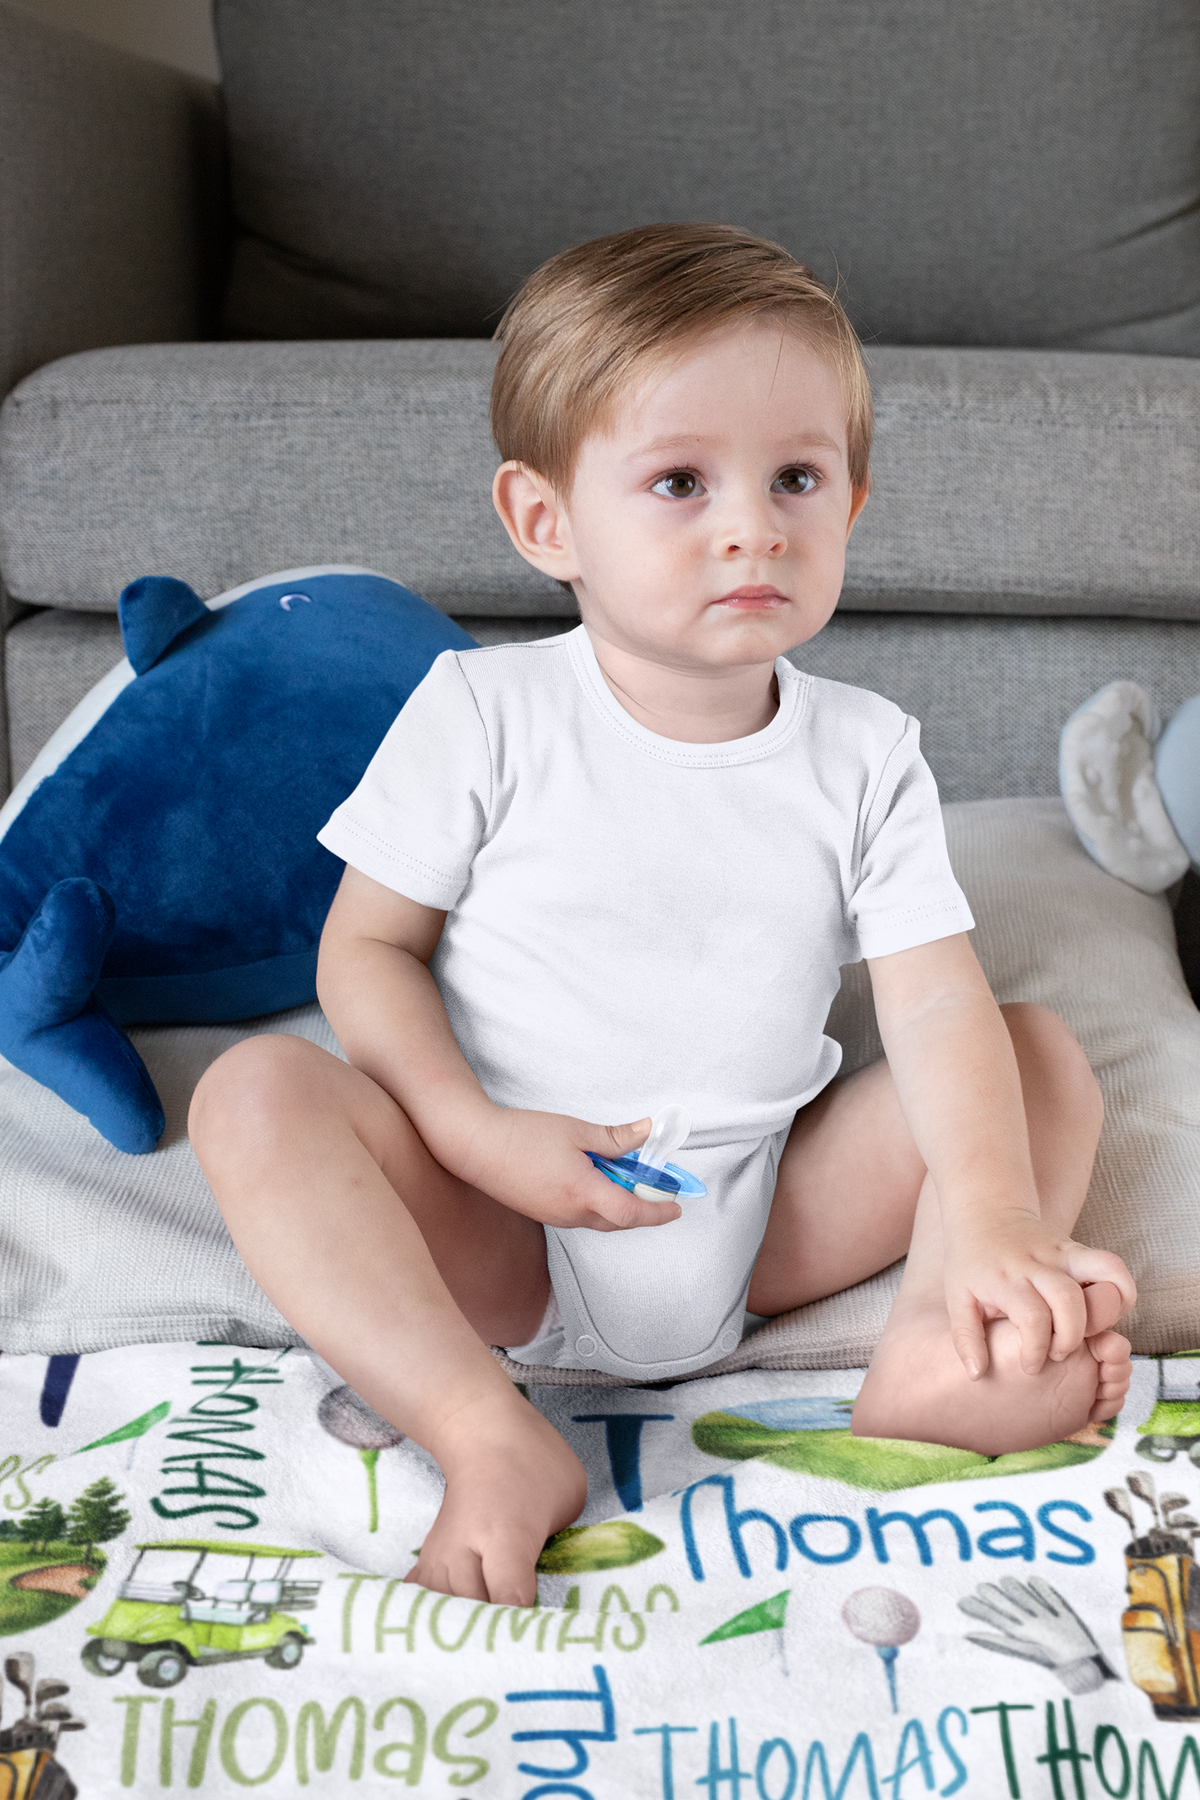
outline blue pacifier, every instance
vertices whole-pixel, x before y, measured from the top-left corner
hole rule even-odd
[[[672,1104],[653,1117],[651,1133],[640,1150],[615,1158],[608,1158],[592,1152],[587,1153],[594,1164],[607,1178],[641,1198],[654,1200],[703,1197],[707,1192],[705,1184],[687,1171],[669,1162],[668,1157],[685,1142],[691,1130],[690,1116],[682,1106]]]

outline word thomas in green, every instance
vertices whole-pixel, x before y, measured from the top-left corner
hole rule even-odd
[[[329,1709],[310,1699],[289,1711],[274,1697],[251,1696],[232,1706],[221,1716],[217,1700],[209,1699],[195,1716],[180,1716],[186,1703],[145,1695],[116,1696],[114,1703],[126,1709],[120,1757],[120,1783],[126,1788],[153,1782],[155,1750],[159,1786],[170,1789],[181,1775],[188,1788],[201,1788],[214,1762],[236,1786],[259,1787],[278,1780],[282,1789],[308,1785],[315,1775],[332,1775],[331,1789],[345,1779],[359,1780],[367,1767],[410,1788],[420,1785],[430,1757],[447,1768],[454,1788],[467,1788],[485,1777],[491,1764],[462,1746],[489,1731],[500,1714],[496,1702],[480,1696],[463,1699],[433,1721],[417,1700],[396,1694],[374,1705],[351,1693]]]

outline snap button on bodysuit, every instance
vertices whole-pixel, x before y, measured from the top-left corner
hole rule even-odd
[[[582,1334],[575,1341],[575,1351],[581,1356],[592,1356],[598,1348],[596,1340],[588,1334]]]

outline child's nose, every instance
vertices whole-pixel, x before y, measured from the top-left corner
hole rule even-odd
[[[778,556],[787,548],[787,537],[774,510],[761,501],[748,500],[732,506],[719,527],[719,547],[723,553],[757,556]]]

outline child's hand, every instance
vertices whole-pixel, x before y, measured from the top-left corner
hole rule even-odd
[[[989,1367],[985,1322],[1004,1316],[1016,1326],[1020,1336],[1022,1369],[1032,1375],[1040,1371],[1047,1359],[1061,1361],[1077,1349],[1085,1337],[1086,1307],[1081,1283],[1110,1282],[1120,1291],[1126,1312],[1136,1301],[1136,1288],[1121,1258],[1049,1233],[1033,1213],[1014,1211],[982,1221],[957,1222],[948,1234],[945,1257],[945,1288],[952,1340],[970,1378],[978,1379]]]
[[[467,1152],[454,1169],[463,1179],[515,1210],[542,1223],[566,1229],[581,1227],[609,1231],[667,1223],[680,1216],[681,1209],[675,1201],[647,1201],[605,1178],[589,1160],[587,1150],[614,1158],[642,1145],[650,1134],[651,1120],[616,1126],[604,1126],[557,1114],[495,1107],[474,1127]]]

